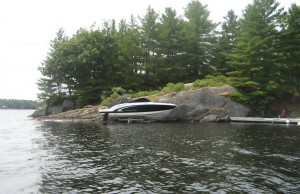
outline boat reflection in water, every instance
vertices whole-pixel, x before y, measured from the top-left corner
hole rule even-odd
[[[155,102],[151,102],[146,98],[138,98],[140,99],[133,100],[127,99],[127,102],[117,104],[107,109],[99,109],[99,112],[103,119],[103,121],[107,121],[109,118],[112,119],[122,121],[148,120],[164,120],[169,114],[177,105],[170,103]],[[120,101],[124,100],[124,95],[122,95],[122,97]]]

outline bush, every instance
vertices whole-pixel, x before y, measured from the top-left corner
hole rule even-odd
[[[166,93],[172,92],[176,92],[185,90],[185,87],[183,83],[179,83],[175,84],[173,83],[169,83],[161,90]]]
[[[159,93],[159,91],[155,90],[153,91],[141,91],[137,93],[132,94],[131,97],[133,98],[137,98],[147,96],[153,95]]]
[[[233,92],[229,93],[230,100],[231,99],[234,101],[246,104],[249,102],[249,97],[242,94],[243,93],[237,92]]]
[[[108,93],[112,94],[110,96],[106,95],[103,98],[101,102],[101,105],[104,106],[109,106],[114,103],[115,103],[116,100],[120,97],[119,93],[121,93],[125,94],[126,92],[126,90],[121,87],[114,87],[110,90],[112,91]]]
[[[108,97],[103,99],[101,103],[102,106],[108,106],[114,103],[120,96],[117,92],[116,90],[113,94]]]
[[[193,85],[195,87],[212,87],[223,86],[223,85],[228,83],[228,79],[224,76],[220,75],[216,76],[210,75],[208,75],[204,78],[206,79],[199,80],[199,79],[194,82]]]
[[[193,84],[194,87],[205,87],[210,85],[211,84],[207,81],[209,80],[201,80],[197,79]]]
[[[50,98],[49,99],[49,106],[51,107],[56,106],[60,104],[62,104],[63,100],[61,95],[55,95]]]
[[[124,94],[126,93],[126,90],[121,87],[113,87],[112,90],[113,93],[118,92],[120,92]]]

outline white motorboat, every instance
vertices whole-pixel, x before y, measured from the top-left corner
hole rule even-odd
[[[99,113],[103,116],[103,121],[107,121],[110,117],[110,119],[123,120],[129,120],[127,121],[134,120],[164,120],[168,115],[177,105],[171,103],[153,102],[140,102],[132,101],[134,102],[123,103],[115,105],[107,109],[99,109]]]

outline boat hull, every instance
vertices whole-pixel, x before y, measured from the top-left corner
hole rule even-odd
[[[122,119],[134,119],[151,120],[166,120],[166,118],[172,110],[165,110],[161,111],[145,112],[141,112],[123,113],[109,113],[109,116],[107,116],[111,119],[117,119],[115,120]]]

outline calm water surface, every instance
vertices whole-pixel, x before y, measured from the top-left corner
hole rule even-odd
[[[113,124],[103,125],[99,123],[78,123],[37,121],[26,117],[33,111],[0,110],[0,193],[75,193],[79,192],[94,193],[199,193],[230,193],[234,192],[257,193],[300,193],[300,126],[292,125],[263,125],[229,124],[155,123]]]

